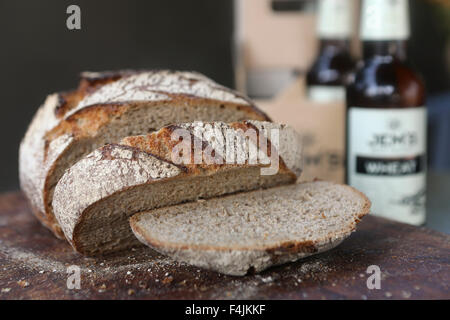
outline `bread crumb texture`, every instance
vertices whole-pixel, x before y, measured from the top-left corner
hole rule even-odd
[[[362,216],[368,213],[370,203],[367,198],[353,188],[326,182],[312,182],[244,193],[200,202],[169,207],[135,215],[131,220],[133,230],[139,239],[155,249],[187,262],[231,274],[245,274],[252,266],[257,272],[271,265],[295,260],[301,257],[324,251],[337,245],[355,229],[356,224]]]

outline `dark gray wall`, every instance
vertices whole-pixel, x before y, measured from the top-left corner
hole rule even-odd
[[[438,4],[432,1],[416,0],[410,0],[411,11],[411,39],[409,42],[409,57],[415,68],[418,70],[425,80],[428,96],[450,91],[450,42],[450,0],[446,5]]]
[[[0,0],[0,100],[2,104],[2,112],[0,118],[0,134],[2,138],[0,162],[0,192],[18,188],[17,157],[19,143],[35,111],[49,93],[74,88],[77,84],[79,71],[87,70],[103,70],[125,68],[168,68],[200,71],[227,86],[233,86],[232,58],[231,53],[233,18],[232,0],[18,0]],[[450,7],[433,5],[431,1],[411,0],[413,35],[410,45],[410,56],[416,67],[424,76],[429,95],[450,91],[450,80],[445,51],[449,52]],[[82,11],[82,30],[70,32],[66,27],[66,8],[71,4],[78,4]]]
[[[49,93],[72,88],[77,85],[79,71],[87,70],[102,70],[124,68],[163,68],[197,70],[228,86],[232,86],[231,38],[232,34],[232,1],[195,0],[191,1],[154,0],[150,1],[136,0],[121,1],[103,0],[76,1],[50,0],[1,0],[0,5],[0,99],[2,106],[0,129],[2,139],[0,163],[0,191],[18,189],[17,156],[19,143],[33,114]],[[81,8],[83,28],[79,31],[69,31],[66,27],[66,7],[71,4],[78,4]]]

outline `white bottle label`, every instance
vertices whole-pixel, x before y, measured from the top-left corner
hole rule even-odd
[[[319,0],[318,13],[317,32],[320,39],[345,39],[350,38],[353,32],[354,0]]]
[[[332,86],[318,85],[308,86],[307,96],[308,94],[308,99],[314,102],[322,103],[339,102],[344,102],[346,93],[345,87],[341,86]]]
[[[409,19],[409,9],[408,0],[364,0],[362,8],[361,25],[361,32],[360,36],[362,40],[371,41],[394,40],[404,40],[408,39],[410,34]]]
[[[381,216],[393,219],[401,222],[419,225],[425,223],[426,159],[426,107],[402,109],[371,109],[354,107],[349,109],[348,117],[348,154],[347,165],[349,184],[366,194],[372,202],[372,213]]]

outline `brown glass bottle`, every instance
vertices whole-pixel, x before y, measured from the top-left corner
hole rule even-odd
[[[327,39],[325,40],[321,40],[320,45],[319,53],[315,61],[307,74],[307,83],[308,87],[313,86],[344,86],[348,83],[349,75],[354,68],[354,62],[350,53],[350,40],[333,40]]]
[[[365,41],[363,45],[363,61],[355,72],[353,81],[347,88],[347,104],[349,107],[354,106],[362,106],[366,108],[411,108],[424,106],[425,100],[425,91],[423,83],[411,66],[407,59],[407,41]]]
[[[424,86],[420,78],[411,67],[407,59],[407,39],[409,35],[408,6],[407,0],[364,0],[362,10],[362,26],[361,35],[363,42],[363,60],[356,71],[353,82],[347,87],[347,134],[346,173],[347,183],[366,193],[372,202],[372,210],[374,214],[417,225],[423,224],[425,220],[426,147],[426,115]]]
[[[318,54],[306,76],[307,94],[309,99],[316,102],[320,102],[345,101],[345,87],[349,80],[349,76],[354,67],[354,63],[350,51],[350,39],[353,29],[352,13],[353,15],[353,1],[331,0],[320,0],[318,13],[317,32],[320,41]]]

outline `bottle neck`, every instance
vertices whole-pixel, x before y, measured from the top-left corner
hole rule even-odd
[[[390,56],[395,58],[401,61],[406,61],[407,57],[407,40],[393,40],[395,41],[389,40],[391,41],[363,41],[363,55],[364,59],[369,59],[378,56]]]
[[[350,51],[350,40],[348,39],[320,39],[319,49],[321,53],[326,53],[334,55],[342,53],[349,53]]]

